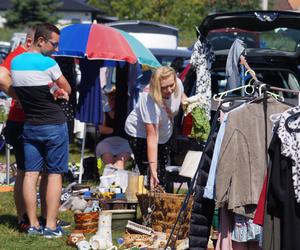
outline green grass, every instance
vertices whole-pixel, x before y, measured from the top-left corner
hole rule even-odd
[[[28,249],[32,250],[36,250],[45,249],[43,250],[54,249],[60,250],[69,249],[76,249],[73,247],[71,247],[66,244],[67,236],[57,239],[46,239],[42,237],[37,237],[29,236],[24,233],[18,232],[17,227],[17,222],[16,211],[12,192],[7,193],[0,193],[0,250]],[[80,156],[81,146],[77,144],[71,144],[70,149],[69,162],[80,162]],[[75,228],[74,220],[72,211],[67,211],[59,214],[59,218],[72,223],[72,226],[70,230],[65,230],[68,234],[72,228]],[[120,236],[123,232],[117,231],[113,233],[113,239],[114,243],[116,243],[115,239]],[[0,156],[0,162],[5,164],[5,154],[2,150]],[[11,154],[10,159],[10,163],[15,162],[14,154]],[[88,150],[85,150],[85,156],[92,155],[92,152]],[[95,183],[89,182],[88,185],[97,185],[100,183]],[[92,235],[87,235],[86,237],[88,241]],[[64,183],[65,186],[69,183]]]
[[[42,237],[37,237],[29,236],[23,233],[19,233],[17,229],[17,223],[16,212],[14,203],[13,198],[13,193],[12,192],[8,193],[0,193],[0,243],[0,249],[10,250],[11,249],[56,249],[54,248],[63,249],[72,249],[72,247],[67,246],[66,241],[66,236],[59,239],[53,239],[49,240]],[[73,214],[70,210],[69,212],[60,213],[60,218],[67,221],[73,221]]]
[[[82,146],[76,143],[72,143],[74,144],[70,144],[69,149],[69,162],[80,162],[81,147]],[[0,162],[4,164],[5,164],[6,160],[4,149],[2,149],[0,153]],[[88,149],[85,149],[85,153],[84,155],[85,157],[94,155],[93,154],[93,152]],[[10,155],[10,164],[14,163],[15,161],[15,157],[13,153],[13,151]]]
[[[14,203],[13,198],[13,192],[7,193],[0,193],[0,250],[28,249],[33,250],[38,250],[42,249],[46,250],[51,249],[55,249],[59,250],[64,249],[76,249],[73,247],[71,247],[66,244],[67,236],[63,236],[62,238],[54,239],[46,239],[40,236],[29,236],[24,233],[18,232],[17,227],[17,223],[16,212]],[[75,227],[73,215],[73,211],[68,211],[66,212],[62,212],[59,214],[59,218],[72,223],[72,227],[65,232],[69,233]],[[112,231],[112,236],[114,244],[116,244],[116,239],[121,236],[125,232],[121,231]],[[86,235],[87,241],[93,235],[91,234]]]

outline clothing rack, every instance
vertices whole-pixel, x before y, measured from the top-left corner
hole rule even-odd
[[[166,245],[164,249],[166,250],[169,245],[173,235],[174,235],[175,231],[175,229],[180,230],[183,221],[187,213],[186,208],[187,210],[187,205],[191,196],[194,191],[195,185],[204,160],[203,154],[202,156],[197,169],[192,180],[185,198],[181,208],[178,214],[175,224],[174,224],[169,237]],[[258,90],[262,91],[265,95],[267,91],[273,90],[297,94],[298,96],[298,104],[299,106],[300,96],[300,91],[298,90],[284,89],[285,88],[274,87],[270,85],[260,81],[254,81],[253,85],[256,90]],[[217,117],[219,112],[216,112],[216,114],[213,120],[212,125],[212,129],[210,132],[207,142],[209,142],[210,141],[214,131],[213,130],[215,124],[216,124],[218,117]],[[205,152],[208,143],[206,143],[205,148],[204,146],[203,152]],[[176,235],[176,239],[174,243],[176,242],[178,233]],[[176,227],[179,222],[179,226],[176,228]],[[217,94],[221,96],[222,93]],[[171,247],[173,250],[172,246]]]
[[[179,232],[181,227],[186,215],[187,215],[187,211],[186,211],[189,201],[190,198],[194,190],[197,179],[201,168],[200,168],[205,160],[205,157],[202,156],[198,165],[198,167],[193,177],[189,186],[188,191],[184,200],[181,207],[176,220],[173,226],[166,245],[165,246],[164,250],[166,250],[167,249],[169,245],[173,235],[174,235],[177,224],[180,223],[177,229]],[[215,125],[216,124],[218,120],[218,116],[219,112],[217,111],[214,117],[212,124],[212,128],[210,132],[208,137],[207,142],[209,142],[213,136]],[[206,143],[204,147],[203,151],[204,153],[207,147],[208,147],[208,143]],[[177,232],[176,236],[176,240],[174,242],[175,245],[175,243],[177,239],[179,234]],[[172,247],[171,245],[171,249],[174,249],[174,245]]]
[[[254,86],[259,87],[261,87],[266,90],[272,90],[286,92],[290,93],[299,94],[300,92],[299,90],[286,89],[284,88],[274,87],[269,84],[259,81],[255,81],[254,84]]]
[[[263,90],[269,91],[270,90],[279,91],[288,93],[292,93],[298,95],[298,105],[300,105],[300,91],[298,90],[286,89],[284,88],[274,87],[266,83],[259,81],[255,81],[254,84],[255,87],[257,88],[257,87]]]

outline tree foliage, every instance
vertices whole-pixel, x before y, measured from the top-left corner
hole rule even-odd
[[[258,0],[206,0],[206,4],[208,8],[212,12],[220,12],[237,11],[241,11],[256,10],[261,8],[260,3],[262,1]]]
[[[150,0],[146,1],[142,0],[90,0],[89,4],[93,5],[104,11],[109,15],[118,17],[119,20],[142,20],[155,21],[175,26],[180,29],[178,30],[186,34],[183,36],[190,35],[186,33],[192,33],[193,39],[195,38],[195,26],[198,26],[203,17],[206,14],[204,5],[202,0]]]
[[[201,18],[205,13],[203,4],[203,0],[190,0],[186,1],[182,0],[151,0],[147,1],[141,0],[90,0],[89,4],[96,6],[104,11],[109,15],[113,16],[117,16],[121,20],[143,20],[156,21],[161,22],[167,24],[175,25],[179,27],[185,27],[198,23],[201,19]]]
[[[12,8],[5,13],[5,17],[7,20],[7,26],[11,28],[21,28],[25,26],[32,25],[36,23],[43,22],[56,23],[59,17],[55,12],[61,3],[61,0],[11,0],[12,4]]]
[[[191,37],[195,38],[195,27],[199,25],[204,17],[208,14],[214,12],[232,11],[243,10],[259,9],[260,0],[150,0],[146,1],[142,0],[89,0],[88,3],[103,10],[109,15],[118,17],[121,20],[136,20],[134,19],[142,20],[157,21],[162,23],[176,26],[180,30],[180,35],[184,36],[183,39]]]

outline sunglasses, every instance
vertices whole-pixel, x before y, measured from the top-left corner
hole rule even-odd
[[[47,42],[48,42],[52,45],[54,49],[58,47],[59,43],[57,41],[56,43],[51,41],[52,40],[47,40]]]

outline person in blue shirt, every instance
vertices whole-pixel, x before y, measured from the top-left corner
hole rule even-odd
[[[59,104],[50,91],[49,84],[54,82],[61,89],[59,98],[67,99],[71,91],[70,85],[62,74],[58,64],[50,56],[58,47],[60,32],[56,26],[46,23],[36,25],[36,30],[33,44],[29,51],[14,58],[11,65],[11,70],[13,86],[16,94],[22,106],[25,113],[25,119],[23,132],[24,154],[24,169],[25,173],[23,185],[23,192],[26,209],[30,224],[27,234],[43,234],[46,238],[61,237],[63,232],[57,222],[58,209],[60,204],[60,199],[62,187],[62,174],[68,172],[68,134],[66,122],[64,114]],[[39,224],[36,212],[36,187],[39,175],[41,172],[47,175],[47,185],[45,198],[43,197],[46,202],[46,224],[44,228]]]

